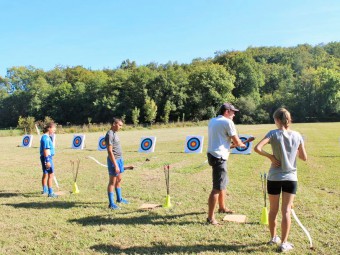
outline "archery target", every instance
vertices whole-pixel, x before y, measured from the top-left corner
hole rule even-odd
[[[140,146],[138,152],[147,153],[149,153],[154,152],[155,148],[156,141],[156,137],[142,137],[141,139]]]
[[[56,134],[54,134],[50,136],[51,139],[54,147],[55,147],[56,141]]]
[[[105,136],[100,136],[98,140],[98,149],[99,151],[103,151],[107,150],[105,139]]]
[[[85,135],[81,134],[77,135],[74,135],[72,142],[72,149],[83,149],[85,144]]]
[[[246,147],[245,148],[237,147],[233,148],[231,152],[233,154],[251,154],[252,144],[252,142],[249,142],[245,143]],[[250,135],[239,135],[239,138],[242,142],[246,141],[249,137],[253,137]]]
[[[185,149],[185,153],[202,153],[203,148],[203,144],[204,138],[203,136],[187,136],[186,139]]]
[[[22,141],[22,147],[28,148],[31,147],[33,138],[33,135],[24,135]]]

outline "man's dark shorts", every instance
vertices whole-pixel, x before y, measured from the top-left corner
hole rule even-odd
[[[278,195],[282,192],[280,191],[292,194],[296,194],[297,188],[297,181],[272,181],[268,180],[267,183],[267,188],[268,194],[274,195]]]
[[[208,161],[209,165],[212,166],[213,187],[213,189],[218,190],[225,190],[228,183],[227,168],[226,160],[225,160],[221,158],[217,158],[212,155],[209,153],[207,153]]]

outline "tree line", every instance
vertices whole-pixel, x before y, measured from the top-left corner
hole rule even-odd
[[[192,60],[191,64],[182,64],[171,62],[165,64],[151,63],[144,65],[137,65],[134,61],[126,60],[118,67],[114,69],[92,70],[81,66],[69,67],[57,66],[48,72],[32,66],[8,67],[6,77],[0,77],[0,127],[16,126],[20,117],[32,117],[36,120],[42,120],[47,116],[61,124],[108,123],[113,116],[121,116],[129,124],[177,121],[196,121],[208,119],[214,116],[222,102],[233,102],[241,111],[236,117],[236,122],[247,124],[269,123],[274,110],[281,106],[287,107],[293,114],[294,122],[340,121],[340,42],[332,42],[313,46],[306,44],[289,47],[250,47],[244,51],[230,51],[216,52],[213,58]]]

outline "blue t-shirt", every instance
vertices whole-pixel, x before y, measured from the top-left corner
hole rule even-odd
[[[40,156],[44,156],[44,149],[49,149],[52,157],[55,153],[55,149],[54,148],[52,139],[49,135],[45,134],[41,137],[40,146]]]

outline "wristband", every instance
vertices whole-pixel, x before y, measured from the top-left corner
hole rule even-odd
[[[52,161],[52,156],[50,155],[46,156],[48,157],[44,157],[44,160],[45,164]]]

